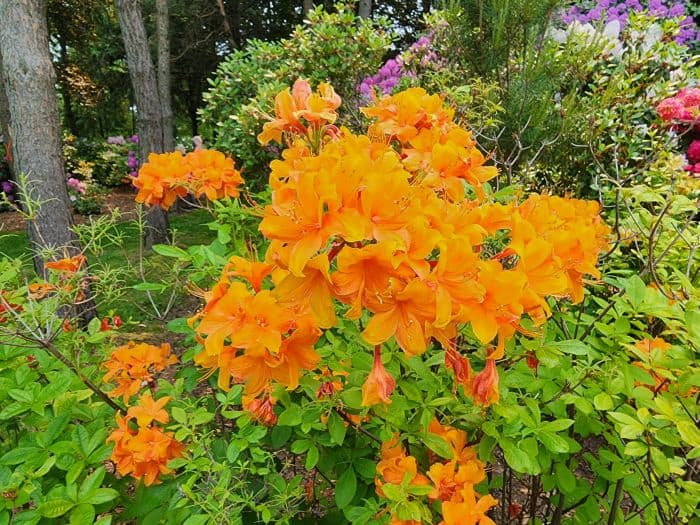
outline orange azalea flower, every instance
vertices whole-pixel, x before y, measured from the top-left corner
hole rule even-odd
[[[117,471],[121,476],[130,475],[136,479],[143,479],[146,486],[160,483],[159,476],[163,474],[169,474],[174,471],[166,466],[171,459],[183,456],[184,446],[175,440],[172,433],[166,433],[156,426],[144,427],[134,430],[129,425],[130,417],[116,415],[118,427],[107,439],[107,443],[114,442],[114,447],[111,458],[116,465]]]
[[[241,258],[243,257],[233,256],[229,260],[223,271],[223,275],[232,276],[237,276],[241,277],[250,283],[255,292],[259,292],[262,288],[262,284],[264,280],[272,271],[273,267],[267,263]]]
[[[140,427],[145,427],[149,425],[154,421],[165,424],[169,421],[169,416],[163,407],[172,399],[168,396],[164,396],[156,401],[152,398],[150,390],[140,396],[137,405],[130,407],[127,412],[127,417],[136,419],[137,423]]]
[[[471,485],[467,485],[459,493],[460,502],[447,501],[443,503],[442,508],[443,520],[439,525],[497,525],[486,514],[489,509],[497,505],[498,501],[494,499],[491,495],[486,495],[477,499],[477,495]]]
[[[188,189],[199,196],[205,196],[210,200],[216,200],[228,197],[237,198],[239,194],[239,188],[244,182],[239,171],[235,169],[233,159],[216,150],[200,149],[189,153],[184,157],[183,161],[188,173]]]
[[[165,210],[169,209],[178,197],[184,197],[188,192],[184,185],[188,172],[188,166],[184,163],[182,153],[177,151],[170,153],[150,153],[147,161],[139,170],[138,175],[133,181],[133,185],[139,190],[135,202],[156,206],[160,206]]]
[[[55,261],[49,261],[45,263],[45,268],[59,272],[64,277],[69,277],[76,273],[86,265],[87,261],[85,256],[81,254],[69,258],[65,258]]]
[[[442,99],[436,95],[429,95],[423,88],[410,88],[392,96],[386,96],[377,101],[375,105],[361,109],[365,115],[376,120],[375,124],[370,128],[370,132],[397,139],[401,142],[408,142],[418,134],[420,130],[444,126],[452,121],[454,111],[443,107]]]
[[[55,286],[48,283],[33,283],[28,285],[28,298],[34,300],[39,300],[44,298],[50,293],[57,290]]]
[[[162,371],[169,365],[177,362],[176,356],[172,355],[170,345],[165,342],[159,347],[150,344],[129,342],[128,344],[116,348],[111,354],[107,361],[103,365],[108,371],[103,379],[105,382],[116,381],[117,387],[109,392],[110,397],[117,397],[122,396],[126,404],[144,385],[153,381],[156,372]]]
[[[411,281],[402,288],[397,281],[391,279],[389,292],[381,305],[376,305],[381,309],[371,318],[362,334],[363,338],[369,343],[375,345],[381,344],[394,336],[402,349],[409,355],[419,355],[427,349],[428,339],[426,333],[426,323],[434,319],[435,305],[435,299],[425,282],[418,280]],[[394,292],[395,287],[399,289]]]
[[[258,422],[265,426],[274,426],[277,421],[277,416],[274,412],[274,407],[275,401],[267,392],[260,398],[254,398],[247,396],[243,396],[243,408],[249,412],[253,420]]]
[[[275,288],[275,294],[278,300],[303,314],[310,313],[319,328],[330,328],[337,323],[333,301],[332,285],[329,273],[330,263],[326,254],[320,254],[309,260],[304,270],[304,276],[300,277],[292,274],[287,275]]]
[[[376,470],[375,485],[377,494],[384,497],[384,493],[381,487],[386,483],[400,485],[408,475],[409,484],[413,486],[429,486],[430,482],[427,477],[418,472],[417,460],[412,456],[407,455],[398,441],[399,437],[397,433],[392,439],[382,444],[381,453],[381,459],[377,465]]]
[[[386,369],[382,363],[380,345],[376,345],[374,351],[374,358],[372,370],[362,386],[362,406],[371,406],[380,403],[391,404],[390,396],[395,388],[396,382]]]
[[[325,123],[333,124],[337,117],[335,110],[341,105],[341,100],[330,85],[325,83],[319,84],[318,93],[313,93],[308,82],[299,78],[294,84],[292,90],[287,89],[281,92],[276,96],[274,105],[275,113],[275,118],[263,125],[263,132],[258,135],[258,139],[261,144],[266,144],[271,141],[281,143],[283,133],[287,132],[299,135],[303,135],[308,131],[303,119],[316,126]]]
[[[474,377],[472,391],[472,396],[475,404],[480,405],[485,407],[498,402],[499,397],[498,384],[498,374],[494,359],[487,359],[485,369]]]

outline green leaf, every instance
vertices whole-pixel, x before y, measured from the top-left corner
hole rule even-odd
[[[63,515],[74,507],[74,503],[68,500],[60,498],[55,498],[46,501],[38,506],[36,510],[42,516],[48,518],[55,518]]]
[[[590,352],[590,348],[583,342],[578,340],[566,340],[553,343],[551,345],[562,352],[575,355],[586,355]]]
[[[614,404],[612,397],[606,392],[601,392],[594,397],[593,401],[594,407],[595,405],[596,410],[603,411],[607,411],[613,408]]]
[[[628,279],[625,287],[625,291],[631,305],[635,311],[638,310],[641,305],[645,295],[646,290],[646,286],[643,280],[638,275],[634,275]]]
[[[576,488],[576,478],[574,475],[564,463],[560,462],[555,464],[556,481],[561,490],[566,494],[570,494],[574,492]]]
[[[517,447],[514,442],[508,439],[502,439],[498,443],[503,451],[505,459],[509,466],[517,472],[524,473],[533,473],[535,469],[534,468],[532,462],[535,458],[530,458],[527,453]]]
[[[567,429],[575,422],[571,419],[559,419],[554,421],[544,423],[540,428],[542,431],[551,432],[558,432]]]
[[[688,420],[684,420],[677,423],[677,428],[680,435],[683,440],[687,443],[694,447],[700,447],[700,432],[697,428],[695,424]]]
[[[87,501],[93,493],[101,484],[105,476],[105,471],[104,467],[100,466],[83,481],[78,492],[78,500],[81,502]]]
[[[302,414],[301,410],[299,406],[295,404],[290,404],[288,408],[280,414],[278,420],[278,424],[282,426],[296,426],[300,424],[302,420]]]
[[[339,445],[343,444],[345,438],[347,427],[345,422],[341,418],[335,411],[331,411],[329,415],[327,424],[331,439],[331,441]]]
[[[320,455],[319,449],[315,445],[311,445],[308,450],[305,461],[305,469],[310,470],[314,468],[318,462]]]
[[[118,497],[119,493],[115,489],[107,488],[99,488],[95,490],[87,501],[87,503],[98,505],[105,502],[110,501]]]
[[[166,257],[173,257],[179,259],[189,259],[189,256],[186,251],[176,246],[170,245],[161,245],[154,245],[152,249],[155,252]]]
[[[160,283],[141,282],[130,287],[134,290],[145,292],[157,292],[162,293],[167,289],[167,285]]]
[[[554,453],[565,453],[569,451],[569,446],[565,439],[558,435],[554,433],[543,431],[537,433],[537,437],[540,442],[549,450]]]
[[[429,433],[423,436],[423,441],[426,446],[441,457],[448,459],[452,459],[453,455],[453,450],[449,443],[443,438],[435,434]]]
[[[179,423],[184,424],[187,420],[187,414],[185,410],[179,407],[172,407],[171,410],[171,414],[173,418],[173,420]]]
[[[631,441],[625,445],[624,452],[625,455],[633,457],[643,456],[647,453],[648,447],[645,443],[638,441]]]
[[[312,443],[312,441],[308,439],[298,439],[293,442],[290,449],[293,454],[301,454],[308,450]]]
[[[3,455],[0,459],[0,465],[14,465],[24,463],[28,457],[40,451],[39,447],[19,447],[10,451]]]
[[[335,491],[335,501],[340,509],[344,509],[352,500],[355,495],[357,487],[356,475],[353,468],[349,466],[343,473],[336,482]]]
[[[72,511],[70,515],[69,524],[72,525],[91,525],[94,523],[95,515],[95,510],[92,504],[82,503],[84,504],[77,505]]]

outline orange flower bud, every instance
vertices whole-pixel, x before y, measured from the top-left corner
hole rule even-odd
[[[529,351],[526,355],[526,360],[527,366],[536,372],[538,368],[539,362],[539,360],[534,353],[534,352]]]
[[[452,368],[455,374],[455,378],[459,383],[463,385],[466,391],[471,391],[473,379],[471,367],[469,359],[461,355],[457,350],[452,347],[448,347],[445,354],[445,363],[447,367]]]
[[[249,402],[246,407],[252,418],[254,420],[265,426],[274,426],[277,421],[277,416],[274,412],[274,400],[270,397],[269,393],[265,393],[262,398],[256,398]]]
[[[103,318],[101,322],[100,329],[100,331],[107,331],[111,330],[111,327],[108,318]]]
[[[491,359],[487,359],[486,365],[483,371],[476,375],[473,382],[472,394],[475,404],[484,406],[488,406],[499,401],[498,381],[498,373],[495,364],[495,360]]]
[[[393,391],[396,385],[394,378],[389,374],[382,363],[380,345],[376,345],[374,352],[374,362],[372,370],[362,388],[362,406],[371,406],[380,402],[387,404],[391,402],[389,398]]]

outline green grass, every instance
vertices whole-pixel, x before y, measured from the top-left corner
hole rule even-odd
[[[105,302],[99,306],[98,315],[102,317],[111,313],[118,314],[126,321],[132,319],[134,324],[129,331],[156,336],[162,336],[164,331],[163,321],[156,319],[147,294],[143,292],[128,290],[125,294],[113,300]],[[96,268],[95,273],[109,275],[109,269],[118,270],[138,264],[139,234],[137,226],[132,220],[114,225],[112,235],[119,238],[120,242],[116,244],[107,244],[99,255],[88,255],[90,266]],[[208,229],[207,224],[213,220],[210,214],[202,209],[170,216],[170,223],[176,245],[182,248],[198,244],[209,244],[215,237],[215,232]],[[23,260],[27,279],[31,280],[34,275],[26,232],[0,232],[0,258],[4,257]],[[175,261],[151,252],[144,257],[144,267],[147,280],[156,282],[169,273],[169,267]],[[123,292],[139,282],[141,278],[130,272],[119,284]],[[188,295],[186,290],[180,288],[177,292],[176,304],[182,312],[182,306],[187,304]],[[170,290],[163,294],[151,294],[160,308],[166,303],[170,295]]]

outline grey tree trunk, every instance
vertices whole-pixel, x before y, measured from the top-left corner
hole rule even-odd
[[[307,14],[314,6],[313,0],[303,0],[302,9],[302,13],[305,18]]]
[[[34,262],[38,274],[42,276],[44,269],[41,254],[53,249],[57,258],[78,253],[79,249],[76,236],[71,230],[73,224],[64,171],[58,103],[55,90],[56,78],[49,52],[49,43],[46,18],[45,2],[38,0],[16,0],[9,2],[0,2],[0,49],[3,59],[3,81],[10,115],[9,138],[12,144],[14,171],[27,177],[28,195],[22,199],[22,205],[26,212],[32,211],[28,226],[28,236],[35,255]]]
[[[25,194],[21,196],[21,205],[28,216],[27,227],[35,268],[39,275],[45,275],[44,258],[56,259],[77,255],[81,251],[77,237],[71,229],[73,225],[71,209],[67,191],[62,152],[60,118],[55,88],[56,77],[50,55],[45,0],[15,0],[0,2],[0,54],[2,58],[0,81],[3,85],[9,111],[8,135],[12,145],[14,174],[26,176]],[[80,317],[85,323],[95,316],[95,306],[87,280],[82,287],[86,298],[73,308],[71,313]]]
[[[169,32],[169,16],[167,0],[156,0],[156,21],[157,43],[157,70],[159,95],[162,115],[163,135],[163,151],[169,151],[174,150],[173,114],[171,100],[170,45]]]
[[[139,147],[141,163],[145,162],[150,152],[160,153],[164,151],[164,132],[161,105],[156,77],[150,53],[139,0],[115,0],[123,40],[125,47],[131,80],[135,96],[137,109],[137,127],[139,131]],[[146,214],[147,225],[145,243],[149,248],[155,244],[169,242],[169,226],[167,214],[159,207],[152,206],[147,209]]]
[[[358,11],[358,16],[362,18],[368,18],[371,16],[372,6],[372,0],[359,0]]]
[[[4,156],[8,152],[9,165],[11,174],[13,173],[11,160],[12,158],[11,146],[10,129],[9,130],[10,123],[9,102],[7,98],[3,77],[3,65],[1,49],[0,50],[0,134],[3,138],[3,146],[0,150],[0,156]],[[3,148],[7,148],[6,152]]]
[[[232,50],[238,49],[239,45],[236,36],[233,31],[229,22],[223,0],[216,0],[217,5],[221,16],[224,29],[230,44],[232,46]]]

